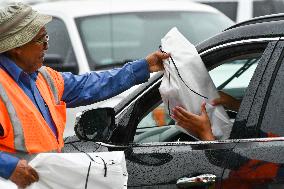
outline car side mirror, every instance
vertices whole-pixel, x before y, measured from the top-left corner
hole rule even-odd
[[[98,108],[96,109],[92,109],[83,111],[80,115],[77,115],[74,129],[76,134],[79,139],[88,141],[101,142],[105,142],[109,141],[110,138],[114,129],[115,129],[115,113],[113,108]]]

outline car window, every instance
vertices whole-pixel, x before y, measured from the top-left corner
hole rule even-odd
[[[238,2],[203,2],[201,3],[209,5],[217,9],[223,13],[231,19],[235,21],[236,21],[237,17],[237,14]]]
[[[284,129],[283,125],[284,121],[284,97],[283,93],[284,89],[284,66],[283,61],[277,73],[275,73],[276,77],[272,87],[269,95],[267,95],[268,97],[266,106],[264,112],[262,122],[260,127],[260,131],[259,135],[260,137],[275,136],[284,136]]]
[[[267,15],[271,14],[282,13],[284,9],[284,1],[282,0],[270,0],[265,1],[263,0],[259,1],[255,0],[257,1],[253,1],[253,15],[254,17]]]
[[[64,23],[61,19],[55,17],[54,16],[52,21],[46,25],[48,36],[49,34],[49,48],[45,57],[45,61],[47,64],[56,62],[65,65],[76,64],[77,66],[77,61],[75,57],[74,51],[71,43],[67,29]]]
[[[191,43],[196,44],[214,35],[233,24],[231,20],[223,15],[218,13],[200,12],[170,11],[172,12],[153,12],[125,13],[121,14],[93,16],[77,18],[76,21],[87,55],[88,61],[92,70],[96,67],[104,67],[124,64],[126,61],[139,59],[158,49],[162,37],[173,27],[177,27],[179,30]],[[197,20],[199,24],[196,24]]]
[[[237,59],[226,62],[210,71],[209,72],[210,75],[216,87],[220,90],[222,90],[236,98],[240,99],[244,96],[245,90],[246,89],[255,70],[260,57],[254,57],[256,58],[251,58]]]
[[[223,90],[236,98],[241,100],[244,95],[245,91],[248,86],[262,54],[262,53],[253,54],[249,54],[230,58],[216,63],[216,65],[220,65],[212,69],[209,73],[214,83],[217,87],[221,85]],[[193,136],[185,137],[181,130],[177,127],[169,125],[176,125],[167,112],[162,101],[155,106],[154,106],[152,110],[140,121],[137,127],[135,136],[134,138],[134,142],[158,142],[178,140],[194,140]]]

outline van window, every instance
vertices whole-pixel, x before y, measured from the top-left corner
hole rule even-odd
[[[261,0],[263,1],[254,1],[253,4],[253,17],[263,16],[266,15],[280,13],[284,11],[284,1],[282,0],[271,0],[267,1]]]
[[[142,58],[153,51],[157,50],[160,44],[161,39],[172,27],[177,27],[179,30],[191,43],[196,44],[214,35],[233,24],[231,20],[221,14],[206,12],[193,12],[174,11],[170,12],[153,12],[127,13],[111,15],[106,15],[83,17],[76,20],[78,27],[91,69],[93,70],[100,67],[108,67],[121,65],[128,61]]]
[[[203,2],[201,3],[206,4],[211,6],[217,9],[223,13],[231,19],[235,21],[236,21],[237,17],[237,12],[238,2]]]
[[[67,29],[65,23],[60,19],[55,17],[54,16],[52,21],[46,25],[48,36],[49,34],[49,47],[47,52],[45,56],[45,63],[48,67],[49,66],[58,71],[71,71],[73,70],[68,70],[68,67],[71,66],[78,67],[77,61],[75,55]]]

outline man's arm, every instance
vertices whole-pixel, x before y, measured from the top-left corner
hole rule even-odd
[[[16,167],[18,163],[19,159],[11,155],[7,154],[3,152],[0,152],[0,176],[6,179],[9,179]]]
[[[141,60],[129,63],[128,63],[120,69],[114,69],[105,71],[86,73],[82,75],[74,75],[70,73],[62,73],[64,81],[64,91],[62,99],[64,101],[67,103],[67,107],[74,107],[91,104],[97,101],[101,101],[114,96],[128,89],[134,85],[144,82],[148,79],[149,73],[147,65],[146,60]]]
[[[139,60],[125,64],[122,68],[120,68],[104,71],[87,73],[82,75],[74,75],[71,73],[62,73],[64,81],[64,91],[62,99],[64,101],[67,103],[67,107],[75,107],[83,105],[86,105],[112,97],[124,91],[137,84],[145,82],[149,77],[151,72],[159,71],[163,69],[162,61],[170,56],[168,54],[157,51],[148,55],[145,59]]]

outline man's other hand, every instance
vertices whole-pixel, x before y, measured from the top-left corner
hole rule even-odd
[[[169,54],[158,51],[157,51],[155,52],[154,52],[150,54],[146,57],[146,60],[149,66],[149,71],[151,72],[155,72],[160,71],[164,69],[163,64],[163,60],[169,58],[170,55]]]
[[[10,177],[9,179],[13,182],[19,187],[21,188],[25,188],[31,184],[38,181],[39,179],[39,177],[36,171],[30,166],[28,164],[26,160],[20,160],[17,165],[14,171]]]

